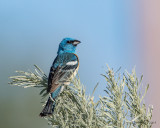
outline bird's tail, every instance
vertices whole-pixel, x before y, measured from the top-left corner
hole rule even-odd
[[[51,97],[49,97],[47,102],[45,106],[40,114],[41,117],[46,117],[44,116],[52,115],[53,111],[54,113],[55,102],[52,98],[51,100]]]

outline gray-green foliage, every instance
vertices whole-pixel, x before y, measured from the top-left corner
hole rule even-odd
[[[57,97],[55,110],[52,116],[46,118],[51,126],[57,128],[116,128],[150,128],[152,125],[151,121],[152,115],[152,107],[148,107],[148,112],[143,100],[149,86],[147,86],[143,94],[141,93],[143,89],[141,85],[142,78],[139,80],[136,75],[135,71],[134,69],[130,75],[127,71],[121,76],[116,73],[108,67],[108,71],[103,75],[106,80],[106,87],[105,91],[107,96],[100,96],[98,101],[96,103],[93,96],[95,89],[90,97],[85,94],[85,87],[81,83],[79,78],[75,78],[70,86],[66,86],[63,92]],[[37,66],[35,66],[35,73],[31,72],[17,71],[20,75],[11,77],[10,76],[11,80],[10,84],[25,87],[23,88],[30,87],[36,87],[40,89],[40,94],[43,98],[47,95],[46,91],[47,87],[47,77],[43,71]]]

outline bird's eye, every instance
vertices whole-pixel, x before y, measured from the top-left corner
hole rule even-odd
[[[72,43],[72,41],[67,41],[67,43]]]

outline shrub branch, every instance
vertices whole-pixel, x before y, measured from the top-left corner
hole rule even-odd
[[[126,128],[124,127],[131,128],[151,128],[152,124],[151,122],[153,106],[149,106],[147,109],[143,99],[148,91],[149,85],[145,88],[144,94],[140,93],[143,89],[141,84],[143,76],[139,80],[136,75],[135,70],[133,70],[131,74],[126,72],[121,76],[116,74],[119,72],[115,72],[108,67],[107,73],[102,75],[106,80],[105,91],[107,96],[100,96],[98,102],[95,101],[93,96],[98,84],[95,87],[91,96],[87,96],[85,93],[85,87],[81,83],[79,77],[72,80],[71,85],[64,87],[64,91],[57,97],[56,102],[56,106],[53,115],[45,118],[48,122],[48,124],[55,128],[71,128],[69,127],[78,128]],[[26,88],[31,87],[35,87],[40,90],[40,94],[43,98],[49,94],[46,93],[47,87],[47,80],[48,80],[47,76],[38,66],[34,65],[35,67],[34,72],[28,71],[30,72],[19,71],[15,71],[20,75],[10,77],[11,81],[10,84],[16,86],[20,86]]]

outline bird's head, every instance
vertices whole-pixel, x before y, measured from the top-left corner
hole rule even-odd
[[[72,38],[64,38],[59,45],[58,54],[67,53],[75,53],[76,48],[77,46],[77,45],[81,42],[77,40]]]

